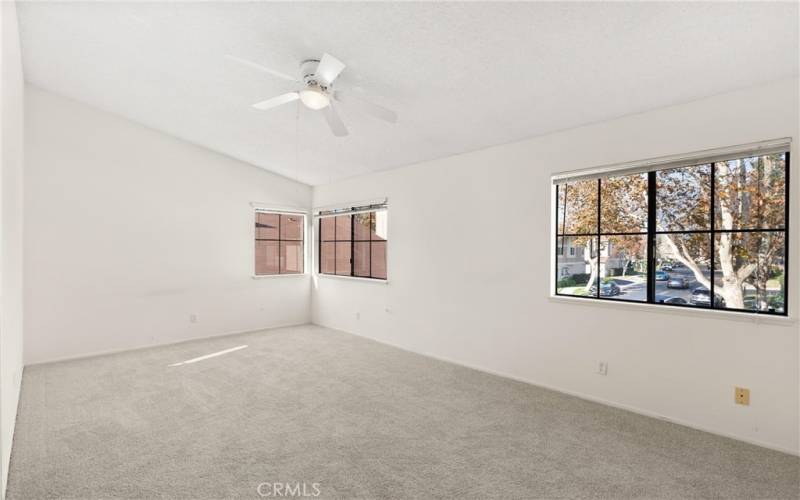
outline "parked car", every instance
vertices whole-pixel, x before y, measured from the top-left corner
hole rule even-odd
[[[664,271],[671,271],[673,270],[673,266],[669,264],[665,264],[661,266],[661,270]]]
[[[600,296],[602,297],[615,296],[621,293],[621,288],[612,281],[611,281],[600,284]],[[590,295],[596,295],[597,291],[597,284],[591,286]]]
[[[668,279],[667,286],[669,288],[673,288],[684,289],[688,288],[689,284],[688,280],[682,276],[673,276]]]
[[[687,300],[680,297],[672,297],[668,295],[656,295],[655,300],[656,303],[686,305],[690,303]]]
[[[666,281],[670,278],[669,274],[663,271],[656,271],[655,276],[656,281]]]
[[[708,288],[704,287],[698,287],[693,290],[691,295],[690,302],[692,305],[709,307],[711,302],[710,299],[710,292]],[[725,303],[723,298],[715,294],[715,299],[714,303],[716,307],[724,307]]]

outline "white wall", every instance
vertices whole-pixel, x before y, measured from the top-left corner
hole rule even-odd
[[[0,2],[0,55],[0,283],[0,499],[4,496],[22,374],[23,324],[22,262],[23,256],[22,211],[23,199],[23,95],[24,89],[15,2]]]
[[[310,277],[302,276],[253,279],[253,211],[250,202],[286,207],[309,208],[311,191],[309,187],[146,128],[127,120],[29,86],[26,93],[25,249],[25,364],[310,321]],[[197,323],[190,322],[191,314],[197,314]]]
[[[551,173],[790,136],[798,141],[798,81],[794,79],[510,144],[314,188],[314,206],[387,196],[389,200],[389,285],[316,277],[312,292],[313,322],[370,337],[408,349],[681,422],[689,425],[795,453],[799,452],[799,334],[797,321],[774,324],[751,318],[745,320],[642,306],[606,306],[585,301],[565,303],[549,299],[551,271]],[[790,309],[795,319],[800,311],[798,272],[800,179],[796,160],[792,174]],[[751,407],[733,405],[733,389],[736,384],[752,389]],[[610,363],[607,377],[592,373],[600,359]]]

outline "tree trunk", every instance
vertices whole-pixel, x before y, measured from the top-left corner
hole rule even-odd
[[[720,233],[719,242],[717,246],[718,250],[720,266],[723,274],[723,286],[718,290],[714,290],[724,298],[726,307],[744,309],[743,279],[740,279],[738,274],[735,270],[733,265],[734,259],[731,246],[731,233]]]
[[[627,270],[633,259],[626,257],[626,258],[624,261],[622,276],[625,277],[627,273]]]
[[[664,240],[671,249],[671,253],[677,257],[677,259],[693,272],[696,280],[701,284],[710,290],[710,281],[703,273],[699,265],[693,258],[687,248],[683,245],[679,248],[673,240],[671,235],[664,235]]]
[[[598,262],[599,258],[592,258],[592,251],[593,239],[589,237],[585,245],[584,259],[589,263],[590,267],[590,276],[588,281],[585,287],[585,291],[589,292],[597,277],[598,273]]]
[[[719,242],[716,246],[718,253],[723,285],[717,292],[724,298],[726,307],[735,308],[744,308],[744,299],[743,286],[744,282],[756,267],[749,264],[737,272],[734,266],[735,257],[732,251],[732,233],[720,233]],[[731,207],[724,197],[719,198],[718,210],[720,217],[721,229],[733,230],[733,213],[738,213],[740,219],[742,206],[741,199],[743,195],[738,188],[745,183],[741,182],[733,190]],[[740,179],[729,175],[731,174],[726,166],[718,170],[721,181],[720,185],[726,186],[731,182],[735,182]],[[741,176],[744,170],[742,166],[739,170]],[[726,177],[733,177],[728,181]]]

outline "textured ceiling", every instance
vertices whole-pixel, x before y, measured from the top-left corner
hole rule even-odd
[[[309,184],[322,184],[346,177],[450,155],[681,102],[798,74],[798,3],[313,3],[23,3],[19,5],[24,70],[27,82],[123,116],[153,128]],[[342,138],[332,136],[320,114],[292,104],[263,113],[250,108],[250,104],[292,90],[292,84],[226,59],[225,54],[246,58],[293,75],[300,59],[319,56],[327,51],[347,64],[339,84],[399,112],[399,124],[389,125],[341,105],[339,110],[352,135]]]

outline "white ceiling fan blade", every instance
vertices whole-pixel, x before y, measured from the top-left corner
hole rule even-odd
[[[273,108],[283,104],[291,102],[299,99],[299,92],[291,92],[254,104],[253,103],[253,107],[260,110],[265,110]]]
[[[338,77],[345,67],[346,65],[330,54],[324,53],[315,72],[316,76],[320,82],[328,86]]]
[[[290,81],[295,83],[299,82],[298,78],[289,75],[266,67],[248,60],[243,59],[235,56],[230,55],[226,55],[227,58],[238,63],[260,71],[265,72],[273,76]]]
[[[334,98],[341,102],[349,104],[359,108],[362,111],[376,118],[395,124],[398,117],[396,112],[384,107],[373,103],[356,96],[348,92],[335,91]]]
[[[337,112],[335,110],[331,104],[326,107],[322,109],[323,113],[330,128],[334,135],[338,137],[346,136],[348,135],[348,131]]]

